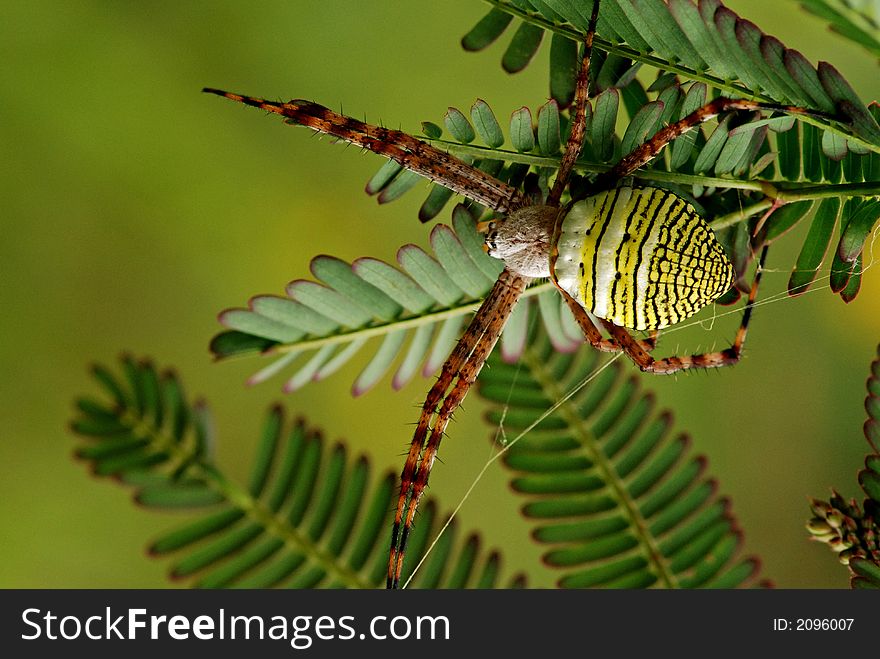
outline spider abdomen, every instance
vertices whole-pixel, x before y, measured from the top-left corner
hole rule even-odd
[[[593,314],[624,327],[639,330],[657,330],[684,320],[726,292],[733,283],[734,271],[732,265],[708,224],[686,200],[671,192],[660,188],[625,186],[597,194],[575,204],[562,222],[556,245],[558,252],[554,273],[559,285]]]

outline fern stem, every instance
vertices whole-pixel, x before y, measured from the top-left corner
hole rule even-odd
[[[347,344],[357,339],[366,339],[386,336],[391,329],[395,331],[405,331],[425,325],[439,323],[449,318],[474,313],[482,303],[481,299],[456,306],[401,320],[394,320],[390,322],[357,329],[350,331],[319,338],[278,345],[267,351],[267,355],[294,351],[305,351],[317,349],[325,346]],[[554,287],[549,281],[528,288],[523,294],[523,298],[536,296]]]
[[[773,202],[767,198],[744,208],[739,209],[729,214],[718,217],[709,224],[716,233],[717,232],[739,223],[771,207]]]
[[[788,203],[799,201],[837,197],[839,198],[865,196],[877,196],[877,184],[871,183],[864,184],[845,184],[830,186],[814,185],[791,189],[777,189],[769,196],[753,204],[716,218],[710,224],[713,230],[717,232],[734,225],[770,208],[773,204],[773,199]],[[843,194],[837,194],[838,190]]]
[[[338,560],[323,551],[313,542],[276,513],[268,509],[242,486],[226,477],[211,463],[201,458],[194,459],[194,449],[188,448],[150,421],[127,412],[121,415],[121,420],[129,425],[134,433],[146,436],[155,447],[170,453],[177,464],[189,464],[189,470],[198,472],[210,486],[232,504],[244,511],[246,516],[283,541],[286,546],[297,552],[302,552],[334,578],[350,587],[362,589],[369,589],[374,587],[355,572],[340,565]]]
[[[355,571],[343,567],[338,560],[321,550],[317,545],[274,512],[268,509],[241,486],[222,475],[213,465],[202,463],[199,465],[208,477],[215,482],[220,492],[230,501],[244,510],[247,516],[264,527],[270,533],[282,540],[286,546],[295,551],[304,553],[337,581],[341,582],[352,588],[369,589],[373,586],[361,578]]]
[[[700,71],[684,65],[666,60],[661,57],[641,52],[629,46],[614,43],[595,35],[593,44],[595,48],[611,53],[667,71],[691,80],[703,82],[710,86],[723,91],[734,97],[771,103],[776,100],[765,95],[757,94],[743,86],[704,71]],[[533,14],[512,5],[506,0],[483,0],[489,4],[526,22],[551,32],[559,34],[579,43],[583,39],[583,35],[571,26],[555,23],[539,15]],[[798,117],[803,121],[834,133],[864,148],[880,153],[880,145],[867,142],[849,132],[842,130],[837,123],[808,116]]]
[[[633,176],[641,180],[689,185],[698,185],[757,191],[767,191],[769,185],[780,193],[779,198],[787,201],[833,197],[880,196],[880,182],[874,181],[859,183],[818,185],[811,183],[800,183],[760,179],[744,180],[650,169],[641,169]],[[541,167],[555,168],[559,167],[559,157],[520,153],[503,149],[493,148],[422,137],[422,141],[444,149],[456,156],[465,156],[478,159],[489,159],[533,165]],[[611,169],[608,165],[585,161],[578,161],[575,166],[576,170],[594,173],[602,173]]]
[[[591,461],[600,474],[603,481],[619,504],[646,555],[647,560],[653,572],[665,588],[679,588],[678,580],[670,569],[635,500],[630,496],[625,483],[619,476],[610,460],[598,444],[598,440],[585,426],[576,408],[566,397],[566,392],[559,387],[557,380],[547,368],[547,363],[529,347],[524,352],[521,359],[541,386],[546,396],[552,401],[563,401],[557,410],[563,417]]]

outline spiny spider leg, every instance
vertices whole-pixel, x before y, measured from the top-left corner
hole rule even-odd
[[[731,346],[724,350],[685,356],[674,356],[656,360],[642,348],[627,330],[603,319],[603,324],[613,338],[642,371],[658,374],[669,374],[692,368],[708,369],[733,365],[739,361],[746,338],[753,307],[756,299],[768,249],[766,244],[762,250],[747,301],[745,306],[741,323]]]
[[[520,275],[504,270],[472,320],[468,328],[443,366],[441,374],[429,393],[422,410],[401,477],[401,487],[392,532],[392,542],[388,565],[387,588],[398,588],[408,537],[420,499],[425,489],[442,437],[454,411],[458,408],[492,351],[514,307],[530,280]]]
[[[599,9],[599,0],[594,0],[592,11],[584,41],[584,52],[577,78],[570,131],[565,150],[554,184],[546,202],[548,206],[558,206],[560,200],[583,146],[585,137],[586,107],[588,99],[589,71],[592,49]],[[615,352],[621,350],[621,346],[613,339],[604,338],[586,312],[584,308],[565,291],[557,285],[558,290],[578,322],[588,342],[595,348],[604,352]],[[656,346],[656,332],[648,338],[638,342],[643,351],[650,352]],[[557,254],[554,250],[550,256],[550,272],[554,271]],[[564,216],[566,212],[561,212],[557,220],[557,224]],[[551,277],[551,281],[557,284],[555,277]]]
[[[592,12],[583,44],[584,51],[576,83],[574,105],[574,112],[570,113],[570,129],[565,151],[553,186],[545,203],[549,206],[558,206],[563,192],[567,184],[575,163],[581,152],[586,132],[586,107],[588,99],[589,71],[592,52],[592,47],[598,16],[599,0],[594,0]]]
[[[530,279],[505,269],[488,295],[442,370],[441,375],[429,394],[422,411],[401,478],[401,488],[392,533],[392,545],[389,559],[387,588],[398,588],[407,541],[419,500],[425,488],[442,436],[453,413],[461,403],[495,345],[513,308]],[[584,138],[585,107],[588,99],[588,85],[589,65],[600,0],[594,0],[592,13],[585,39],[583,59],[579,70],[570,135],[553,188],[546,202],[547,206],[558,207],[560,199],[582,147]],[[467,353],[467,359],[461,363],[463,353]]]
[[[578,324],[587,340],[593,348],[602,352],[620,352],[623,348],[616,340],[603,337],[593,321],[581,304],[574,299],[569,293],[557,285],[558,290]],[[650,331],[649,337],[637,341],[640,348],[647,353],[652,351],[656,347],[659,331]],[[557,283],[551,279],[555,285]]]
[[[394,160],[406,168],[422,176],[502,214],[506,214],[524,205],[526,200],[520,191],[451,155],[403,132],[374,125],[337,113],[319,104],[303,100],[293,100],[286,103],[268,101],[260,98],[236,94],[212,88],[204,88],[203,92],[214,94],[286,117],[289,123],[306,126],[316,131],[333,136]]]

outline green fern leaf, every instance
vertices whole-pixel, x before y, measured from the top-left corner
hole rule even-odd
[[[808,234],[803,245],[794,269],[789,279],[788,290],[789,294],[793,296],[798,295],[806,291],[816,277],[827,252],[837,220],[841,205],[838,199],[824,199],[816,212]]]
[[[550,95],[552,99],[556,100],[560,107],[567,108],[573,100],[575,95],[575,83],[578,66],[578,44],[570,39],[559,34],[552,34],[550,57]]]
[[[502,66],[508,73],[514,73],[522,70],[526,67],[537,51],[539,47],[544,34],[543,30],[527,23],[521,23],[502,58]]]
[[[247,487],[228,479],[207,453],[210,432],[205,406],[186,402],[179,379],[171,372],[160,375],[150,362],[122,358],[122,378],[98,366],[93,374],[111,400],[79,399],[72,429],[87,441],[75,451],[99,475],[113,475],[134,489],[134,499],[144,507],[193,510],[197,516],[151,543],[151,555],[175,554],[170,573],[172,577],[191,579],[197,587],[338,587],[375,588],[384,581],[387,558],[385,536],[395,492],[395,475],[388,473],[373,483],[367,458],[349,459],[344,445],[326,446],[321,434],[300,421],[287,425],[281,407],[272,407],[264,422]],[[414,587],[497,587],[500,582],[500,553],[483,551],[475,534],[458,543],[454,519],[442,536],[442,541],[413,581]],[[437,537],[442,522],[433,501],[423,508],[404,570],[407,579],[426,550],[427,539]],[[506,583],[521,587],[525,579],[519,575]]]
[[[352,387],[353,395],[360,395],[372,387],[398,362],[391,381],[395,389],[404,386],[420,370],[425,377],[434,373],[445,360],[458,337],[464,320],[475,311],[502,269],[500,263],[482,251],[482,237],[475,232],[473,215],[461,204],[453,211],[453,228],[439,223],[430,234],[434,256],[411,244],[398,251],[399,268],[371,258],[360,258],[350,265],[333,257],[319,256],[312,261],[311,270],[319,281],[297,280],[287,286],[288,298],[263,295],[252,298],[248,309],[230,309],[219,314],[220,322],[230,329],[213,338],[210,346],[216,358],[259,353],[273,360],[249,379],[250,384],[260,383],[285,371],[292,371],[284,385],[284,391],[291,392],[333,374],[376,338],[382,341]],[[571,349],[581,342],[579,333],[569,328],[568,336],[561,335],[561,323],[571,322],[549,282],[528,289],[526,297],[538,296],[546,324],[558,328],[559,345]],[[521,335],[504,341],[506,359],[516,360],[523,344]],[[518,328],[525,327],[529,305],[525,302]]]
[[[852,587],[858,589],[880,589],[880,567],[874,562],[864,559],[856,559],[850,560],[850,567],[855,575],[851,580]]]
[[[660,100],[643,105],[633,117],[627,128],[621,141],[620,151],[623,155],[629,153],[642,144],[657,132],[661,125],[661,117],[665,106]]]
[[[854,499],[847,501],[834,490],[828,501],[814,499],[811,503],[812,517],[807,525],[813,539],[827,544],[837,554],[841,563],[850,567],[852,588],[880,588],[880,447],[880,370],[880,346],[877,347],[877,358],[871,363],[865,406],[868,416],[863,428],[865,436],[874,453],[867,455],[864,469],[858,473],[858,481],[866,497],[861,505]]]
[[[848,125],[823,119],[810,121],[842,137],[851,137],[856,146],[880,152],[880,125],[864,110],[864,105],[836,70],[825,62],[814,68],[799,52],[784,47],[778,39],[764,33],[752,23],[740,17],[716,0],[694,4],[688,0],[604,0],[601,6],[595,43],[597,49],[695,81],[704,82],[726,94],[815,108],[830,114],[842,113]],[[579,42],[587,29],[590,3],[575,3],[568,0],[547,0],[529,3],[512,0],[490,0],[494,6],[490,13],[497,22],[498,12],[504,12],[522,21],[511,46],[524,42],[521,33],[533,34],[531,28],[540,28]],[[563,94],[556,100],[565,108],[568,101]],[[518,58],[518,64],[526,63],[533,53],[528,48],[529,57]],[[530,47],[537,41],[533,36],[529,42]]]
[[[493,9],[479,21],[462,39],[462,47],[468,51],[478,51],[487,47],[500,37],[512,20],[512,16],[498,9]]]
[[[512,471],[511,488],[526,498],[522,513],[535,523],[534,537],[548,547],[543,561],[560,571],[559,584],[564,587],[645,587],[655,585],[677,588],[750,586],[758,581],[758,562],[740,553],[741,538],[727,501],[716,494],[714,483],[705,473],[705,459],[691,453],[687,436],[674,433],[671,413],[656,411],[652,395],[641,392],[637,379],[626,376],[617,363],[603,364],[595,351],[584,349],[562,355],[552,344],[550,333],[539,328],[516,367],[493,357],[477,384],[481,396],[492,403],[487,419],[494,429],[500,425],[507,438],[503,462]]]
[[[512,112],[510,124],[511,142],[518,153],[526,153],[532,151],[536,146],[535,135],[532,124],[532,114],[526,106]]]

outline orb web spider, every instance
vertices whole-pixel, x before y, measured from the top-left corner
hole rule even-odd
[[[734,282],[734,268],[706,221],[686,199],[662,188],[629,184],[626,179],[652,159],[673,139],[724,112],[739,110],[825,115],[800,108],[720,97],[659,131],[594,180],[589,196],[560,203],[584,141],[591,53],[600,2],[594,0],[576,83],[570,132],[555,180],[544,203],[536,204],[519,190],[438,149],[400,131],[364,123],[308,101],[273,102],[208,88],[203,91],[282,115],[288,123],[302,125],[385,156],[416,173],[493,210],[497,219],[478,226],[486,236],[486,251],[505,262],[505,268],[449,356],[425,399],[402,473],[389,554],[387,587],[398,587],[408,536],[446,427],[491,353],[519,297],[534,278],[548,278],[555,284],[588,341],[596,350],[623,352],[643,371],[667,375],[684,369],[724,367],[739,361],[766,254],[764,246],[734,341],[724,350],[658,359],[651,356],[659,330],[686,319],[727,291]],[[635,339],[629,330],[649,330],[646,339]]]

